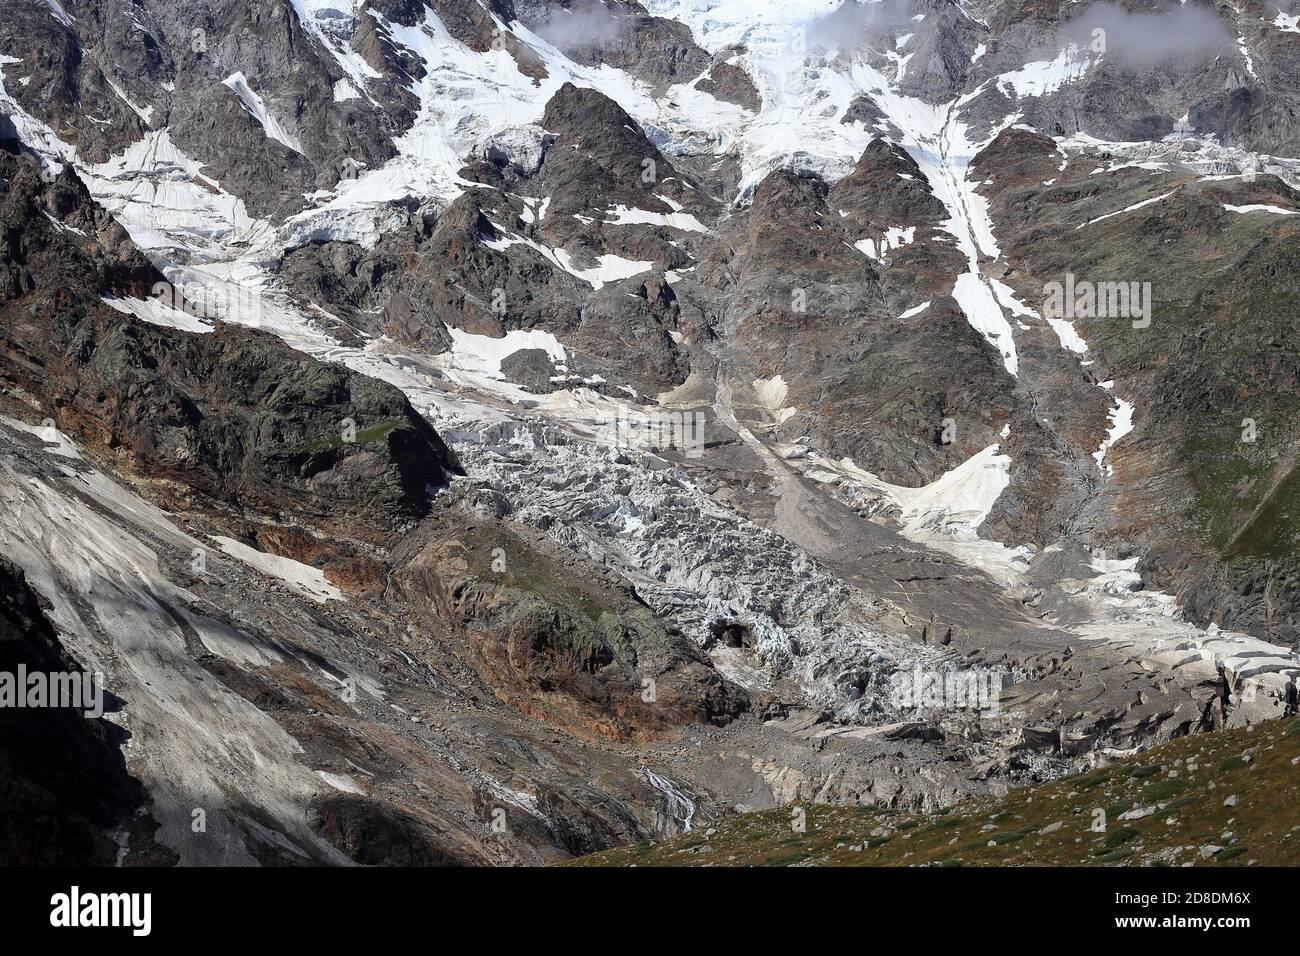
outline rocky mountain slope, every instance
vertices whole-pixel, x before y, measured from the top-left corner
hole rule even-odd
[[[66,808],[131,863],[535,864],[675,834],[710,816],[800,801],[928,810],[1057,777],[1170,739],[1296,713],[1300,600],[1294,563],[1294,283],[1300,209],[1300,26],[1271,0],[1226,4],[673,0],[257,0],[12,0],[0,16],[0,552],[26,577],[71,660],[104,676],[136,798],[132,820]],[[908,697],[905,689],[931,677],[980,687],[979,701]]]
[[[667,843],[650,841],[592,855],[567,865],[603,866],[1172,866],[1229,867],[1294,865],[1300,832],[1296,816],[1296,764],[1300,762],[1300,725],[1292,720],[1174,741],[1090,773],[946,808],[942,813],[925,816],[879,808],[801,807],[729,816]]]
[[[115,862],[117,849],[105,833],[116,827],[128,828],[147,840],[152,822],[146,814],[133,818],[144,802],[143,788],[128,772],[121,752],[122,731],[100,715],[86,717],[90,704],[83,711],[71,706],[20,708],[8,703],[0,713],[0,789],[6,810],[0,832],[0,859],[6,866],[105,865]],[[15,566],[5,560],[0,563],[0,579],[4,586],[0,616],[0,664],[5,674],[84,673],[67,654],[41,605],[41,600]],[[155,862],[172,862],[165,850]]]

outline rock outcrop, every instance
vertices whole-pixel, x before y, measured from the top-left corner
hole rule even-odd
[[[146,790],[128,773],[121,748],[126,736],[109,718],[94,713],[94,702],[116,704],[109,688],[89,689],[103,677],[87,673],[72,660],[23,573],[6,558],[0,558],[0,765],[0,797],[6,810],[0,820],[0,864],[7,866],[109,866],[117,860],[118,846],[106,832],[129,821],[147,802]],[[60,687],[78,688],[72,697],[59,693]],[[149,822],[141,819],[137,825],[144,830]]]

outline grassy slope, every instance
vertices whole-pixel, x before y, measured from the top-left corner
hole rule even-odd
[[[871,808],[808,806],[804,834],[791,831],[791,808],[734,815],[706,833],[691,833],[670,842],[640,844],[583,857],[566,865],[593,866],[864,866],[1181,865],[1300,865],[1300,718],[1244,729],[1182,738],[1107,767],[1045,785],[1018,790],[1002,798],[981,798],[932,816]],[[1124,822],[1117,817],[1133,807],[1157,809],[1143,818]],[[1091,830],[1095,808],[1107,814],[1104,833]],[[1203,846],[1224,848],[1207,859],[1200,854]],[[1237,798],[1233,807],[1223,805],[1231,795]]]
[[[1145,382],[1139,401],[1142,427],[1160,433],[1174,447],[1192,493],[1185,503],[1185,521],[1222,559],[1285,559],[1293,555],[1300,533],[1300,482],[1287,477],[1295,462],[1295,434],[1287,425],[1300,415],[1300,386],[1295,375],[1300,364],[1300,324],[1296,323],[1294,276],[1300,265],[1300,233],[1288,217],[1224,212],[1222,202],[1246,202],[1227,187],[1184,183],[1171,200],[1079,230],[1062,225],[1042,263],[1098,281],[1150,281],[1155,307],[1150,328],[1133,329],[1128,321],[1109,319],[1080,320],[1079,325],[1094,352],[1131,390],[1136,380]],[[1117,204],[1169,186],[1173,180],[1156,185],[1136,174],[1127,181],[1116,175]],[[1242,442],[1243,418],[1255,419],[1259,431],[1254,443]],[[1293,206],[1296,198],[1278,183],[1272,202]]]

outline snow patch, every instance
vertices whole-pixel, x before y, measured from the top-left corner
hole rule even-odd
[[[504,251],[515,245],[523,245],[538,253],[553,266],[589,284],[597,291],[607,284],[629,278],[651,270],[656,264],[652,261],[634,261],[612,254],[604,254],[596,257],[597,264],[590,268],[580,268],[575,265],[572,255],[563,249],[552,249],[524,236],[508,233],[494,223],[493,227],[500,234],[501,238],[483,241],[483,245],[496,251]]]
[[[267,575],[277,578],[317,603],[323,604],[329,600],[344,600],[344,594],[327,579],[322,571],[288,558],[259,551],[231,538],[220,536],[211,536],[225,553]]]
[[[262,97],[252,90],[242,72],[235,72],[221,82],[233,91],[239,100],[241,105],[263,128],[268,138],[276,141],[297,153],[302,154],[302,149],[298,139],[288,132],[271,114]]]
[[[504,381],[501,365],[502,361],[516,352],[527,349],[544,350],[556,365],[564,365],[567,359],[565,349],[551,333],[543,330],[511,330],[500,338],[474,334],[449,326],[448,331],[452,339],[452,349],[442,357],[444,367],[499,381]]]
[[[868,238],[860,240],[854,243],[854,247],[875,261],[882,261],[886,253],[910,244],[914,241],[916,227],[906,227],[890,226],[878,244],[875,240]]]
[[[130,315],[150,324],[193,333],[211,333],[214,329],[213,325],[183,311],[175,309],[161,299],[152,298],[145,300],[133,297],[119,298],[102,297],[103,302],[120,313]]]
[[[124,103],[148,126],[152,126],[152,117],[154,110],[153,106],[142,107],[133,102],[121,87],[110,79],[106,78],[109,86],[117,97]]]
[[[985,337],[1001,355],[1006,370],[1014,376],[1018,371],[1018,360],[1011,326],[1000,308],[993,291],[978,273],[968,272],[959,276],[952,294],[961,307],[971,325]]]
[[[82,457],[74,442],[52,424],[32,425],[0,414],[0,423],[13,430],[36,436],[45,444],[44,452],[50,454],[79,461]]]
[[[1107,452],[1122,438],[1133,430],[1135,408],[1133,404],[1115,396],[1116,406],[1109,413],[1110,425],[1106,436],[1099,448],[1093,455],[1099,467],[1105,470],[1108,475],[1113,475],[1113,467],[1105,461]],[[1104,382],[1099,386],[1109,392],[1113,387],[1114,382]]]
[[[1041,97],[1057,91],[1064,85],[1078,81],[1088,70],[1091,62],[1085,57],[1081,58],[1078,46],[1072,43],[1051,61],[1039,61],[1028,63],[1016,70],[999,75],[994,81],[998,88],[1009,96],[1020,97]]]
[[[75,19],[68,14],[62,6],[59,0],[45,0],[53,17],[64,26],[71,30],[75,30]]]
[[[928,485],[915,488],[893,485],[858,467],[848,457],[836,462],[809,454],[812,465],[806,473],[811,480],[840,485],[854,498],[865,498],[874,510],[891,507],[896,509],[901,534],[910,540],[949,554],[986,573],[1008,588],[1022,584],[1033,549],[1027,546],[1014,548],[980,537],[977,532],[1010,482],[1010,456],[998,454],[1000,445],[994,443]]]
[[[1069,351],[1082,354],[1087,351],[1088,346],[1073,325],[1072,321],[1060,318],[1047,318],[1045,320],[1056,334],[1062,347]],[[1014,315],[1031,317],[1042,320],[1042,316],[1036,311],[1020,302],[1010,287],[998,280],[992,278],[989,282],[1002,305],[1011,310]]]
[[[1222,204],[1224,209],[1236,213],[1245,214],[1259,212],[1263,212],[1281,215],[1295,215],[1300,214],[1300,212],[1279,207],[1274,205],[1260,204],[1240,205]]]
[[[891,494],[901,508],[904,527],[913,532],[931,530],[949,534],[974,534],[987,518],[997,500],[1010,482],[1009,473],[1011,457],[998,454],[999,445],[994,443],[930,484],[915,489],[902,486],[888,486]]]
[[[1077,226],[1076,230],[1082,229],[1095,223],[1149,206],[1171,197],[1178,190],[1174,189],[1155,197],[1135,203],[1120,210],[1099,216]]]
[[[561,249],[553,251],[555,258],[564,270],[588,283],[597,291],[607,284],[620,281],[652,270],[655,263],[651,261],[641,261],[629,260],[615,254],[604,254],[597,257],[597,266],[585,269],[575,266],[572,257],[567,251]]]
[[[782,375],[778,375],[768,379],[755,379],[752,383],[755,392],[761,404],[775,416],[777,426],[782,424],[798,412],[795,407],[783,407],[788,394],[788,386]]]
[[[613,216],[604,220],[607,225],[627,225],[642,224],[663,226],[689,232],[707,232],[706,227],[693,215],[682,212],[675,212],[667,215],[629,207],[621,204],[605,213],[607,217]]]
[[[316,775],[323,781],[336,790],[359,795],[363,795],[367,792],[349,776],[329,772],[321,770],[315,770]]]

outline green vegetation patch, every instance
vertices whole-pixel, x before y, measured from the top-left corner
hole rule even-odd
[[[1103,847],[1108,850],[1115,848],[1140,836],[1142,831],[1135,827],[1127,824],[1108,833],[1103,842]]]
[[[1178,778],[1169,778],[1149,785],[1143,789],[1143,797],[1146,802],[1151,803],[1161,802],[1170,799],[1185,790],[1186,784]]]
[[[1291,761],[1300,757],[1300,721],[1290,719],[1175,739],[1108,767],[995,796],[976,797],[940,817],[891,808],[809,806],[806,833],[791,834],[788,807],[732,815],[677,839],[611,850],[573,861],[573,865],[700,866],[1139,866],[1294,865],[1300,858],[1300,773]],[[1108,817],[1111,829],[1102,835],[1089,830],[1093,805],[1111,803],[1110,811],[1119,813],[1133,804],[1134,797],[1144,806],[1158,805],[1153,814],[1127,822]],[[1231,846],[1207,860],[1198,851],[1228,829],[1236,835]],[[1199,766],[1174,778],[1155,777],[1160,768]],[[894,835],[870,835],[888,818]],[[974,832],[993,818],[1005,824],[985,833]],[[1077,799],[1088,788],[1104,800]],[[1222,805],[1229,794],[1238,798],[1230,808]],[[1253,756],[1249,764],[1238,755],[1247,752]]]

